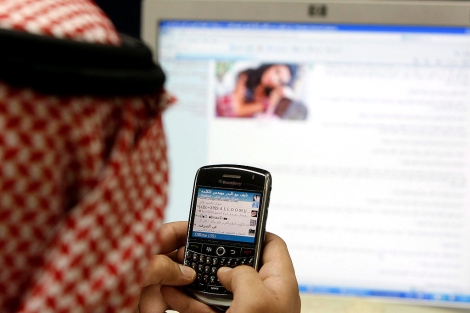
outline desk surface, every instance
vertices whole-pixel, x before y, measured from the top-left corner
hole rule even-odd
[[[372,300],[368,300],[355,298],[344,298],[310,295],[302,295],[302,313],[459,313],[470,312],[468,309],[450,309],[431,307],[427,307],[389,303],[385,303]]]

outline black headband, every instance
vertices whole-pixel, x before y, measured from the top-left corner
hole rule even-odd
[[[63,95],[129,96],[136,95],[152,94],[161,90],[166,77],[160,67],[153,62],[151,52],[141,41],[122,35],[122,46],[86,43],[69,40],[31,34],[23,32],[0,29],[0,80],[12,85],[20,87],[30,87],[44,93]]]

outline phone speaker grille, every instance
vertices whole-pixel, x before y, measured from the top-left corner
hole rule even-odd
[[[223,177],[226,178],[240,179],[241,177],[240,175],[236,175],[224,174]]]

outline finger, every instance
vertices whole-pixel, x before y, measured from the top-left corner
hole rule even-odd
[[[179,312],[180,313],[218,313],[211,308],[207,305],[200,302],[192,298],[176,288],[168,286],[162,286],[161,292],[166,302],[171,308],[171,309]]]
[[[274,234],[266,232],[265,242],[262,254],[262,266],[260,270],[260,276],[263,280],[270,276],[295,277],[295,273],[292,261],[290,256],[288,250],[286,243],[278,236]]]
[[[176,251],[171,252],[165,255],[175,262],[180,263],[182,262],[178,262],[178,256],[177,254],[178,250],[174,250]]]
[[[184,255],[185,251],[185,247],[182,247],[178,249],[176,253],[176,261],[180,262],[178,263],[183,263],[185,254]]]
[[[163,297],[160,292],[160,285],[152,285],[146,287],[142,289],[140,299],[138,310],[139,313],[163,312],[168,309],[168,305],[165,302]]]
[[[295,271],[285,242],[279,237],[270,233],[266,233],[265,244],[263,252],[263,263],[258,275],[263,281],[264,286],[269,290],[274,299],[283,299],[290,298],[290,304],[293,308],[292,312],[300,312],[300,298],[298,292],[298,283],[295,275]]]
[[[187,285],[194,281],[196,276],[196,272],[192,268],[178,264],[174,262],[168,257],[164,255],[156,255],[152,257],[152,258],[147,269],[146,274],[144,280],[144,286],[156,284],[162,284],[174,286]]]
[[[228,290],[233,292],[234,298],[229,310],[229,312],[269,312],[269,299],[270,297],[268,289],[264,285],[258,273],[254,268],[247,266],[240,266],[233,268],[223,267],[219,269],[217,274],[220,281]]]
[[[174,251],[167,254],[165,255],[167,256],[175,262],[180,263],[182,264],[184,259],[184,255],[185,247],[182,247],[177,250]]]
[[[251,267],[247,266],[239,266],[235,268],[222,267],[218,270],[217,275],[221,283],[230,291],[234,293],[240,294],[245,291],[249,289],[251,294],[252,293],[264,292],[265,288],[261,279],[258,273]]]
[[[188,223],[186,222],[174,222],[163,224],[160,230],[159,236],[160,236],[161,247],[160,254],[166,254],[176,250],[181,247],[185,245],[187,233],[187,229]]]

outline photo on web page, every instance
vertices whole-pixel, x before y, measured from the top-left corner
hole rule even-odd
[[[220,61],[215,64],[216,76],[216,117],[245,118],[268,118],[286,120],[306,120],[308,115],[308,109],[305,99],[307,99],[307,91],[305,87],[305,79],[306,65],[302,64],[280,63],[266,63],[238,61]]]

